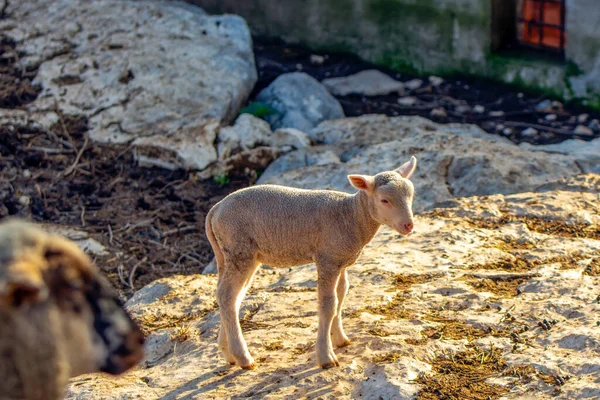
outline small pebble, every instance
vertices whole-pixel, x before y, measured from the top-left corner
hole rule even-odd
[[[498,131],[503,131],[505,127],[504,125],[500,124],[499,124],[495,126],[495,129]]]
[[[544,119],[547,121],[556,121],[557,119],[557,115],[555,114],[547,114]]]
[[[480,105],[477,105],[473,107],[473,111],[477,113],[481,113],[480,114],[485,112],[485,107],[484,107]]]
[[[522,93],[518,93],[517,96],[519,98],[523,98],[524,96],[524,94]]]
[[[576,134],[583,135],[587,135],[591,136],[595,134],[594,133],[592,129],[583,125],[579,125],[575,128],[574,133]]]
[[[303,68],[302,64],[298,64],[300,63],[296,64],[296,69],[299,71],[301,71]]]
[[[316,65],[322,65],[324,62],[326,57],[314,54],[310,56],[310,60],[311,64]]]
[[[409,96],[407,97],[401,97],[397,100],[400,105],[407,106],[411,106],[417,103],[418,99],[415,97]]]
[[[31,200],[29,196],[21,196],[18,198],[18,202],[22,205],[25,206],[29,206],[29,205],[31,202]]]
[[[28,169],[24,169],[26,170],[23,170],[23,175],[25,178],[29,178],[31,177],[31,173]]]
[[[404,87],[409,90],[415,90],[421,87],[423,83],[424,82],[420,79],[414,79],[403,83],[405,84],[404,85]]]
[[[582,123],[586,122],[589,117],[589,115],[587,114],[582,114],[577,117],[577,121],[580,123]]]
[[[432,117],[441,118],[445,118],[447,117],[447,113],[445,109],[443,108],[436,108],[431,110],[430,115]]]
[[[511,128],[505,128],[502,132],[505,136],[509,136],[513,133],[513,129]]]
[[[501,117],[505,115],[504,111],[491,111],[490,113],[489,111],[489,116],[492,117]]]
[[[522,135],[526,137],[532,137],[537,135],[538,133],[538,131],[536,129],[532,128],[527,128],[521,132]]]
[[[432,86],[437,87],[441,85],[444,81],[445,80],[441,78],[436,76],[430,76],[429,78],[429,82],[430,82]]]

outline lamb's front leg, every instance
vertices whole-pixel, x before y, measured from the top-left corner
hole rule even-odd
[[[318,333],[316,345],[317,360],[319,365],[323,368],[329,368],[340,365],[334,353],[330,335],[333,320],[337,310],[337,301],[336,288],[338,279],[340,272],[339,268],[330,264],[318,264],[318,298],[319,316]]]
[[[340,274],[337,286],[337,300],[338,300],[336,316],[334,318],[332,328],[332,337],[333,345],[337,347],[344,347],[349,345],[350,341],[344,332],[342,322],[342,308],[345,297],[348,291],[349,286],[347,270],[345,268]]]

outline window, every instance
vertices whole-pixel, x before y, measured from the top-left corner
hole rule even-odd
[[[492,44],[493,50],[499,51],[518,52],[530,54],[532,51],[549,55],[555,58],[564,58],[564,51],[566,42],[565,27],[565,0],[492,0]]]
[[[521,0],[518,21],[518,40],[522,45],[539,49],[553,51],[563,54],[565,45],[565,0]]]

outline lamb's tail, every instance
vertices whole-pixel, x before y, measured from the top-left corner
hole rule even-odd
[[[224,260],[223,254],[214,235],[212,227],[212,218],[214,211],[216,207],[211,208],[206,217],[205,224],[205,228],[207,237],[209,241],[214,252],[218,270],[221,270]]]

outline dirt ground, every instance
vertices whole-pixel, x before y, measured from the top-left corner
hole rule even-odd
[[[130,147],[97,145],[87,141],[87,120],[80,116],[61,115],[60,122],[47,131],[27,126],[0,126],[0,219],[11,216],[30,218],[36,221],[71,226],[89,233],[92,237],[108,247],[111,255],[98,258],[96,262],[122,294],[128,297],[136,290],[158,278],[174,274],[198,273],[213,255],[204,234],[204,217],[211,206],[230,192],[250,184],[250,178],[239,172],[219,181],[199,181],[194,173],[137,167]],[[390,115],[422,115],[428,117],[430,109],[441,104],[481,104],[492,110],[503,110],[514,122],[537,123],[542,113],[530,111],[542,98],[527,95],[521,98],[510,88],[503,85],[462,79],[458,81],[449,81],[438,88],[430,88],[416,95],[429,106],[417,108],[402,108],[392,96],[373,97],[346,96],[339,99],[349,117],[369,113],[382,113]],[[259,77],[253,96],[282,73],[298,70],[298,63],[304,71],[318,78],[346,75],[371,67],[354,57],[342,55],[330,55],[320,67],[311,64],[309,50],[255,38],[255,53]],[[31,84],[37,70],[23,70],[15,66],[19,56],[13,41],[0,37],[0,108],[19,109],[35,99],[41,89]],[[582,112],[590,114],[590,118],[599,118],[600,114],[576,108],[562,108],[558,120],[565,126],[550,128],[559,131],[572,129],[570,120]],[[473,114],[457,116],[449,112],[448,121],[477,123],[489,131],[488,120]],[[567,139],[573,135],[549,132],[542,143],[553,143]],[[510,137],[517,143],[523,139],[516,134]],[[413,78],[402,73],[402,81]]]
[[[299,71],[305,72],[320,81],[324,79],[350,75],[366,69],[378,69],[395,79],[405,82],[414,79],[421,79],[424,83],[422,87],[414,91],[406,91],[405,95],[417,97],[417,103],[411,106],[399,105],[397,95],[367,97],[358,95],[353,95],[337,97],[348,117],[372,113],[394,116],[403,115],[419,115],[443,123],[455,122],[476,124],[489,133],[501,134],[503,129],[498,127],[510,128],[514,131],[506,136],[515,143],[551,144],[574,138],[589,140],[600,136],[600,123],[594,130],[594,135],[575,135],[572,130],[582,122],[577,119],[583,114],[587,114],[585,125],[595,119],[600,119],[600,112],[590,110],[574,104],[564,105],[558,101],[546,109],[536,108],[547,96],[487,80],[464,76],[458,76],[446,79],[439,87],[433,87],[428,84],[428,76],[419,76],[387,70],[362,61],[356,57],[351,55],[314,52],[300,46],[288,45],[280,41],[254,38],[254,51],[259,78],[252,96],[257,94],[281,74]],[[430,117],[431,109],[444,108],[448,117]],[[529,136],[520,133],[529,126],[535,128],[541,134]],[[317,66],[311,60],[311,55],[323,56],[323,63]],[[479,113],[472,109],[477,105],[485,107],[485,112]],[[555,115],[556,119],[546,119],[549,114]]]

